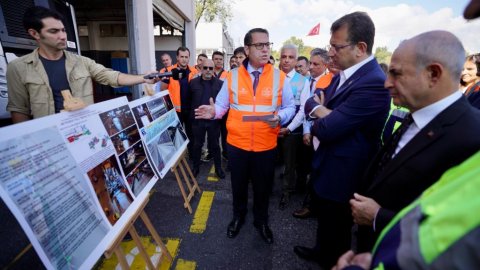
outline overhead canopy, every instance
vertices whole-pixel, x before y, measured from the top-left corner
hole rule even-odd
[[[153,10],[160,16],[168,23],[173,27],[181,31],[184,31],[184,23],[185,23],[184,19],[180,16],[178,14],[172,7],[163,0],[152,0],[153,6]]]

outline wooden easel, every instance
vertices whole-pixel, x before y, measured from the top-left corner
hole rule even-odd
[[[137,211],[124,226],[121,231],[117,238],[110,244],[104,253],[105,256],[108,260],[114,253],[117,258],[122,269],[125,270],[130,269],[125,254],[122,249],[120,245],[125,236],[128,231],[131,236],[139,250],[140,255],[142,256],[146,264],[149,269],[157,269],[164,258],[171,262],[172,261],[172,257],[155,229],[152,224],[150,220],[144,211],[144,209],[149,199],[146,197],[139,207]],[[142,220],[161,251],[160,259],[157,266],[155,266],[148,255],[134,226],[135,221],[139,218],[139,215]]]
[[[185,157],[186,148],[181,154],[179,159],[176,162],[171,168],[171,171],[175,174],[177,182],[185,202],[184,203],[184,207],[188,209],[189,213],[191,214],[193,213],[192,208],[190,204],[190,201],[195,194],[195,191],[198,191],[198,194],[202,192],[189,166]],[[188,196],[186,193],[178,169],[180,169],[184,181],[189,191]]]

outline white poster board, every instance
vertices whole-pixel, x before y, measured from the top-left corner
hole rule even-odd
[[[121,229],[136,212],[158,179],[155,169],[163,177],[175,159],[186,146],[187,140],[173,149],[173,153],[164,151],[158,156],[165,160],[163,169],[158,166],[152,167],[147,156],[145,145],[162,146],[160,138],[171,127],[177,127],[178,118],[167,94],[163,93],[156,96],[143,99],[145,103],[134,102],[134,108],[145,104],[153,118],[139,130],[136,121],[136,117],[125,97],[115,99],[92,105],[78,111],[62,113],[0,128],[0,195],[20,224],[47,269],[90,269],[96,262],[106,249],[119,234]],[[161,98],[164,106],[157,106]],[[151,139],[146,144],[141,138]]]
[[[136,122],[140,129],[141,136],[146,145],[147,152],[151,159],[153,166],[161,177],[163,178],[171,167],[172,167],[186,148],[189,141],[185,132],[179,120],[167,91],[163,91],[151,97],[145,97],[132,101],[129,104],[134,114]]]

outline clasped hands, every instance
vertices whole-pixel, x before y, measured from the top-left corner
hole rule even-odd
[[[334,270],[339,270],[343,269],[348,266],[354,265],[359,267],[363,269],[370,269],[372,260],[372,254],[370,253],[364,253],[356,254],[351,250],[350,250],[345,253],[338,259],[337,264],[331,269]]]
[[[308,107],[306,103],[306,108],[310,107],[309,111],[306,111],[306,114],[311,116],[313,118],[322,118],[330,114],[332,111],[324,106],[325,102],[325,100],[324,91],[320,90],[319,92],[314,94],[313,97],[308,100],[307,99],[307,103],[310,103]],[[312,113],[311,111],[314,107],[315,109]],[[322,106],[317,106],[320,105]]]
[[[363,225],[372,226],[376,215],[380,208],[381,208],[379,204],[374,200],[370,198],[354,193],[354,198],[350,200],[351,209],[354,223],[359,225]]]

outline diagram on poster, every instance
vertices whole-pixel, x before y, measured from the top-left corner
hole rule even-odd
[[[146,97],[130,102],[129,105],[134,114],[135,120],[140,129],[141,136],[146,145],[146,149],[154,167],[162,179],[168,171],[175,163],[186,148],[188,143],[188,139],[175,111],[173,105],[167,92],[163,91],[152,97]]]

